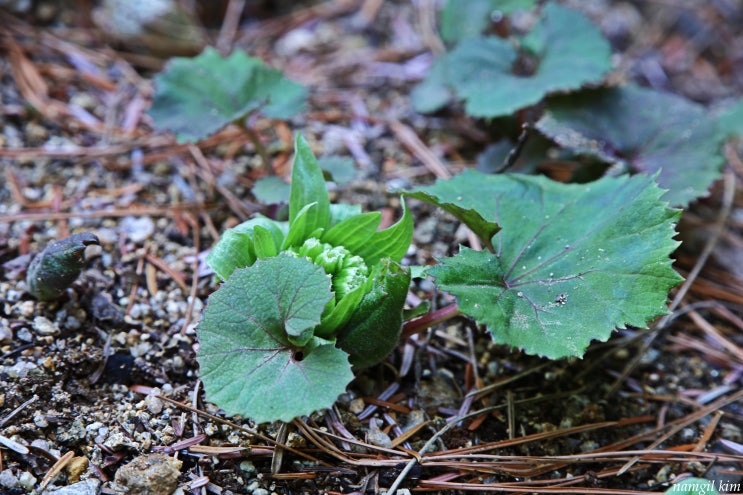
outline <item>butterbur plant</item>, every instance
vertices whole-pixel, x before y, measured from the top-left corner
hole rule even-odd
[[[378,230],[382,216],[379,212],[362,213],[357,205],[330,203],[322,172],[306,141],[300,136],[296,138],[289,207],[289,220],[284,222],[259,216],[226,231],[207,257],[207,262],[224,284],[210,297],[198,330],[200,345],[198,360],[207,397],[229,413],[250,417],[256,421],[288,420],[331,405],[353,377],[352,366],[365,367],[380,361],[390,353],[397,343],[403,323],[403,307],[410,282],[409,270],[399,264],[410,244],[413,230],[412,216],[403,203],[403,217],[388,229]]]
[[[358,369],[382,361],[397,345],[403,323],[403,308],[412,275],[400,263],[410,244],[414,223],[404,201],[402,219],[380,232],[380,213],[362,213],[357,205],[330,204],[323,175],[304,138],[296,138],[288,221],[282,222],[259,216],[226,231],[206,259],[224,284],[210,297],[198,330],[200,341],[198,357],[207,398],[231,414],[245,415],[259,422],[289,419],[331,406],[353,377],[352,366]],[[606,340],[615,328],[644,327],[652,318],[666,313],[667,292],[682,279],[672,269],[669,254],[679,245],[673,238],[679,210],[670,209],[663,199],[664,191],[647,175],[608,177],[586,184],[564,184],[542,177],[513,174],[487,175],[472,170],[404,194],[434,204],[464,223],[483,241],[484,251],[461,247],[460,252],[416,273],[431,275],[440,288],[456,296],[456,305],[409,322],[406,328],[422,328],[438,316],[464,314],[485,326],[495,341],[552,359],[582,355],[592,340]]]

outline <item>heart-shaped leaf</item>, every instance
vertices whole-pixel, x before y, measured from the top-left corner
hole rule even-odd
[[[681,280],[671,266],[669,255],[679,244],[673,240],[675,222],[681,212],[669,209],[660,199],[663,193],[648,176],[606,178],[587,184],[561,184],[540,176],[502,175],[489,176],[470,170],[454,178],[440,191],[435,184],[431,191],[440,198],[477,211],[484,217],[498,222],[503,229],[492,239],[496,252],[476,251],[465,248],[456,256],[444,259],[428,271],[440,287],[456,295],[461,310],[487,326],[496,341],[521,348],[530,353],[555,358],[581,355],[592,339],[606,340],[614,329],[629,325],[644,327],[650,319],[666,313],[667,291]]]
[[[284,77],[280,71],[266,66],[260,59],[250,57],[239,49],[224,59],[214,48],[208,47],[195,58],[175,58],[170,60],[164,71],[155,77],[156,90],[149,114],[153,119],[156,128],[174,132],[180,141],[196,141],[216,132],[226,125],[260,109],[263,114],[272,118],[288,118],[303,110],[306,97],[306,88]]]
[[[353,377],[347,354],[329,342],[312,337],[313,330],[320,322],[324,306],[332,297],[329,279],[322,268],[303,258],[281,255],[257,261],[250,267],[236,269],[222,287],[211,296],[198,328],[200,347],[197,357],[207,397],[231,415],[238,414],[261,422],[278,420],[289,421],[295,417],[331,406]]]
[[[519,54],[508,40],[495,37],[468,38],[434,64],[428,77],[410,94],[416,111],[426,112],[435,111],[447,102],[446,95],[452,92],[459,98],[465,100],[465,109],[468,114],[477,117],[491,118],[509,115],[522,108],[536,104],[547,94],[578,89],[586,84],[600,81],[611,68],[610,46],[599,30],[580,12],[550,2],[543,7],[540,21],[522,42],[524,53]],[[514,68],[520,55],[524,57],[535,55],[536,68],[531,73],[522,73]]]
[[[706,195],[711,183],[719,177],[724,161],[720,151],[723,133],[719,131],[716,119],[709,115],[704,108],[681,97],[635,86],[627,86],[586,91],[573,95],[556,96],[548,100],[545,115],[537,122],[537,128],[564,148],[618,165],[634,172],[644,172],[650,175],[658,174],[656,180],[660,186],[669,190],[665,198],[673,205],[684,206],[698,197]]]

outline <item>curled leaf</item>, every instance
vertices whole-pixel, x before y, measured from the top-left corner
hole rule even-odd
[[[91,233],[79,233],[50,244],[38,255],[33,259],[28,268],[26,281],[28,290],[33,296],[40,300],[51,300],[60,296],[74,281],[79,275],[86,262],[84,254],[87,246],[100,244],[98,237]]]
[[[398,344],[403,321],[403,307],[410,283],[410,273],[408,269],[388,259],[383,259],[368,282],[371,288],[367,291],[350,319],[337,334],[338,346],[349,354],[351,364],[359,368],[370,366],[383,360]]]

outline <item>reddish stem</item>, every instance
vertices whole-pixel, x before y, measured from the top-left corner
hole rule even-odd
[[[414,334],[422,331],[432,326],[443,322],[453,318],[461,314],[461,313],[456,303],[454,303],[417,318],[408,321],[404,323],[401,335],[402,338],[406,338]]]

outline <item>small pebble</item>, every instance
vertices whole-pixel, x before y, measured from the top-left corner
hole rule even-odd
[[[155,232],[155,226],[153,221],[148,217],[125,217],[120,224],[120,229],[130,240],[136,244],[142,243],[150,237]]]
[[[69,480],[74,483],[78,482],[83,474],[87,471],[89,465],[89,461],[87,457],[81,456],[77,456],[72,458],[66,468],[68,475]]]
[[[17,476],[13,473],[11,469],[6,469],[0,472],[0,487],[9,488],[13,488],[18,486],[19,482]]]
[[[161,394],[160,388],[153,388],[149,395],[146,396],[144,400],[147,408],[150,413],[155,414],[160,414],[164,406],[163,401],[156,396]]]
[[[12,331],[10,329],[8,320],[4,318],[0,318],[0,343],[12,341],[13,337]]]
[[[35,301],[25,301],[20,304],[19,307],[21,315],[26,318],[30,318],[33,317],[35,310]]]
[[[127,464],[119,468],[115,475],[115,483],[120,487],[117,491],[131,495],[170,495],[177,487],[182,462],[166,455],[158,454],[151,454],[137,457]]]
[[[392,448],[392,443],[390,437],[385,433],[377,427],[376,421],[372,418],[369,425],[369,430],[367,434],[367,441],[372,444],[381,447],[388,448]]]
[[[65,486],[54,489],[49,487],[44,493],[47,495],[99,495],[101,482],[95,478],[90,478],[83,481],[78,482]]]
[[[23,327],[19,329],[18,329],[16,333],[16,339],[22,342],[24,342],[28,343],[33,341],[34,339],[33,335],[27,327]]]
[[[37,482],[37,478],[30,473],[25,471],[18,476],[19,485],[27,490],[31,491]]]
[[[360,413],[364,410],[365,406],[364,400],[361,398],[357,398],[352,400],[351,400],[348,407],[349,411],[355,414],[359,414]]]
[[[53,335],[57,335],[59,332],[59,330],[54,323],[47,318],[42,316],[38,316],[34,318],[33,327],[37,334],[44,336]]]

